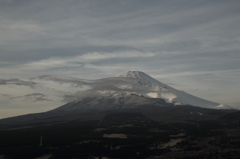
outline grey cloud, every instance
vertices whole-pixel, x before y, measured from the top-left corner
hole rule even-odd
[[[178,86],[179,84],[170,83],[166,83],[166,85],[174,86]]]
[[[178,54],[187,54],[185,53],[189,54],[191,50],[192,55],[193,54],[195,54],[198,49],[202,48],[203,44],[203,42],[199,40],[195,39],[191,39],[187,40],[183,40],[167,42],[161,44],[155,49],[157,49],[161,52],[172,53],[174,54],[176,52]]]
[[[0,79],[0,85],[22,85],[26,86],[33,87],[37,85],[37,83],[30,81],[25,81],[18,79]]]
[[[51,75],[45,75],[41,76],[32,78],[29,78],[32,80],[39,79],[43,80],[52,81],[56,82],[60,84],[65,83],[69,83],[79,87],[84,86],[84,85],[91,86],[92,80],[81,79],[72,77],[66,77],[64,78]]]
[[[62,96],[59,97],[61,97],[63,102],[70,102],[75,100],[79,100],[79,98],[83,98],[90,97],[100,96],[100,94],[98,93],[95,92],[97,91],[87,90],[89,91],[79,92],[66,94]]]
[[[0,93],[0,95],[5,97],[9,97],[9,95],[8,94],[4,94]]]
[[[19,99],[19,98],[23,100],[23,101],[27,101],[29,102],[34,101],[32,102],[47,101],[52,101],[52,100],[47,98],[46,95],[39,93],[31,93],[33,94],[28,94],[23,96],[11,97],[10,100]]]
[[[110,52],[123,45],[127,49],[144,50],[151,49],[155,51],[163,49],[171,52],[175,50],[183,50],[189,48],[193,50],[200,47],[205,44],[202,40],[198,40],[197,37],[187,38],[188,42],[183,39],[182,35],[177,36],[179,32],[183,31],[190,35],[187,31],[197,27],[201,28],[205,24],[222,17],[222,14],[229,13],[228,16],[231,16],[231,13],[240,14],[236,10],[237,7],[232,5],[230,13],[227,7],[224,8],[225,3],[219,1],[217,6],[210,2],[204,1],[200,2],[188,3],[190,1],[175,1],[175,5],[166,1],[159,2],[133,1],[114,2],[104,1],[92,3],[92,1],[87,2],[83,1],[78,2],[74,1],[64,2],[66,1],[59,1],[56,4],[55,1],[48,1],[47,7],[44,0],[43,2],[24,1],[16,11],[22,10],[20,15],[24,14],[32,20],[39,20],[53,16],[52,22],[39,23],[41,22],[32,22],[35,24],[43,27],[44,35],[38,35],[28,34],[29,39],[19,41],[19,43],[15,43],[13,48],[18,48],[16,52],[13,51],[9,52],[10,47],[2,51],[7,59],[12,52],[12,57],[17,58],[14,55],[23,49],[22,54],[23,59],[41,58],[42,59],[48,56],[61,56],[81,54],[92,51],[94,47],[100,52],[102,47],[110,48],[107,50]],[[176,41],[172,43],[162,42],[153,44],[146,42],[155,38],[163,38],[167,40],[172,36],[171,41],[173,37]],[[26,3],[37,8],[45,8],[37,10],[35,14],[30,15],[28,14],[33,8],[25,6]],[[121,6],[128,7],[122,13]],[[199,14],[194,14],[194,9],[198,9]],[[163,36],[168,33],[172,35],[170,37]],[[214,10],[214,14],[211,14],[215,7],[221,8]],[[106,46],[97,46],[97,42]],[[222,31],[220,27],[213,30]],[[142,42],[136,45],[140,39]],[[75,47],[78,45],[82,45],[82,47]],[[164,9],[165,5],[169,9]],[[179,18],[179,13],[183,16]],[[71,11],[66,13],[64,10]],[[64,13],[65,17],[60,15]],[[48,14],[51,16],[42,16]],[[157,8],[161,5],[161,9]],[[32,50],[38,48],[40,50]],[[208,9],[203,11],[206,7]],[[68,16],[71,17],[69,21]],[[111,47],[112,44],[116,46]],[[12,14],[16,14],[14,11]],[[63,19],[57,19],[61,17]]]
[[[0,3],[7,4],[9,4],[13,1],[11,0],[0,0]]]
[[[100,46],[94,45],[91,45],[87,46],[81,46],[75,47],[77,46],[69,47],[70,46],[63,48],[41,48],[37,49],[35,48],[29,49],[29,48],[22,50],[2,50],[1,56],[2,58],[1,59],[5,61],[12,61],[12,63],[10,62],[0,63],[1,64],[8,65],[19,64],[19,62],[24,63],[31,61],[41,60],[46,59],[50,57],[57,57],[68,58],[68,57],[80,55],[91,52],[112,52],[113,50],[117,52],[134,51],[143,51],[143,50],[129,46],[119,45]],[[45,41],[44,43],[50,43],[51,41],[50,39],[49,41]],[[0,47],[0,51],[2,49],[7,46]],[[21,54],[21,56],[14,56],[17,54]]]
[[[63,98],[62,99],[62,101],[67,103],[73,101],[77,99],[77,96],[74,94],[67,94],[59,97]]]

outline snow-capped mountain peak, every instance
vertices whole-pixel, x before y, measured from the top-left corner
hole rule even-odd
[[[139,71],[125,71],[127,72],[123,72],[116,77],[125,77],[134,78],[138,78],[151,77],[149,76],[143,72]]]
[[[133,78],[137,79],[135,80],[143,81],[147,81],[149,84],[149,82],[155,85],[159,86],[163,88],[174,89],[158,81],[145,73],[141,71],[125,71],[127,72],[123,72],[119,75],[117,77]]]

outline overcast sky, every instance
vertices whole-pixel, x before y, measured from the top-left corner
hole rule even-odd
[[[52,75],[91,79],[115,76],[123,71],[136,70],[142,71],[156,79],[173,87],[202,98],[240,108],[240,0],[126,0],[18,0],[0,0],[0,118],[15,115],[49,110],[64,103],[51,98],[45,94],[41,94],[35,89],[37,84],[29,80],[29,78],[44,75]],[[27,103],[16,101],[20,96],[30,97],[35,96],[40,100]],[[67,85],[62,84],[62,88],[66,91]],[[77,91],[73,86],[69,90]]]

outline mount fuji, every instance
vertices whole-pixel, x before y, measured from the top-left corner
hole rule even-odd
[[[217,103],[202,99],[184,92],[185,91],[180,91],[160,82],[141,71],[128,71],[122,73],[115,77],[104,78],[90,81],[84,80],[77,80],[79,85],[87,85],[91,87],[91,89],[84,91],[78,92],[70,97],[75,100],[52,111],[77,111],[100,110],[105,110],[117,108],[135,108],[144,105],[149,104],[157,106],[180,105],[189,105],[196,106],[204,108],[219,109],[233,109],[229,106]],[[47,77],[45,76],[40,79],[45,79],[59,81],[63,81],[63,79],[54,77]]]
[[[171,87],[159,81],[140,71],[127,71],[129,72],[124,72],[117,76],[113,77],[91,80],[67,77],[59,77],[50,75],[40,76],[31,80],[37,80],[49,81],[62,84],[63,83],[68,83],[74,86],[78,89],[82,88],[85,89],[72,94],[68,94],[64,96],[65,100],[70,102],[52,110],[40,113],[30,114],[2,119],[0,121],[0,126],[2,125],[8,127],[24,127],[31,125],[37,125],[40,123],[48,125],[63,123],[74,120],[102,120],[105,115],[111,112],[140,112],[158,121],[161,115],[164,119],[162,120],[175,120],[177,121],[190,118],[194,119],[204,115],[205,118],[219,116],[236,110],[230,106],[217,103],[202,99]]]
[[[40,142],[39,151],[45,154],[53,153],[54,159],[62,157],[56,157],[54,153],[59,154],[76,154],[81,158],[82,152],[85,151],[91,153],[97,151],[101,157],[103,153],[129,154],[142,151],[151,154],[158,155],[158,151],[162,156],[165,151],[161,145],[165,144],[167,148],[167,156],[172,151],[169,144],[176,141],[181,143],[176,147],[176,143],[171,147],[179,149],[183,152],[193,150],[193,147],[186,147],[186,145],[194,147],[204,145],[197,140],[200,138],[207,142],[210,138],[219,141],[223,140],[221,136],[225,137],[227,135],[238,134],[239,129],[236,129],[239,124],[239,111],[233,109],[229,106],[205,100],[175,89],[161,82],[140,71],[129,71],[121,73],[119,76],[93,80],[89,80],[69,77],[60,77],[49,75],[41,76],[31,80],[46,82],[57,84],[65,84],[70,85],[76,88],[77,92],[66,94],[63,96],[68,103],[52,110],[40,113],[22,115],[3,119],[0,120],[0,131],[2,138],[1,143],[3,152],[8,152],[15,153],[16,148],[20,148],[20,156],[23,153],[29,154],[29,148],[36,152],[39,136]],[[36,97],[39,99],[48,97],[43,94],[33,94],[30,99]],[[193,145],[189,143],[196,140]],[[116,148],[112,150],[113,144]],[[136,154],[138,158],[142,155]],[[212,147],[216,147],[215,142]],[[67,88],[66,91],[72,91]],[[229,146],[234,147],[237,144]],[[235,135],[232,140],[236,139]]]

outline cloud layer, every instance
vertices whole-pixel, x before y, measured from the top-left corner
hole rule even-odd
[[[34,77],[48,74],[54,75],[93,79],[114,76],[124,71],[131,70],[140,70],[165,83],[174,83],[180,89],[201,97],[221,103],[240,107],[238,97],[240,86],[238,79],[240,78],[240,29],[239,19],[240,15],[240,2],[236,0],[229,1],[221,0],[203,0],[199,1],[181,0],[166,1],[124,0],[119,1],[103,0],[99,1],[91,0],[86,1],[82,0],[43,0],[39,1],[25,0],[0,0],[0,75],[2,80],[15,79],[22,81],[27,81],[29,77]],[[0,90],[0,94],[6,94],[5,91]],[[6,89],[7,85],[0,85]],[[27,92],[31,94],[36,92]]]

